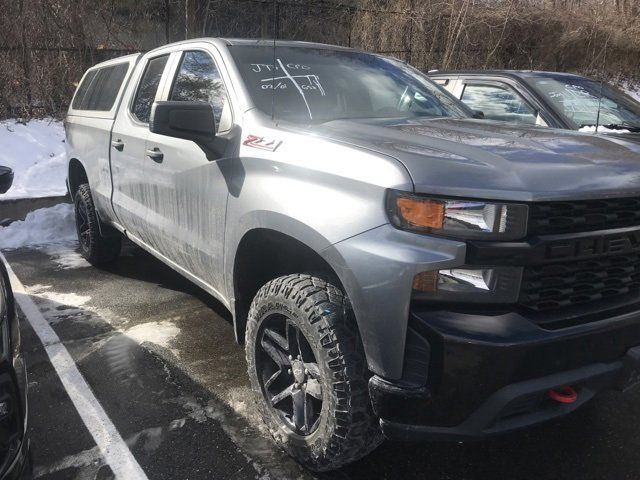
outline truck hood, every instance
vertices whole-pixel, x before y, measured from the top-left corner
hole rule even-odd
[[[640,195],[640,144],[615,137],[606,137],[540,127],[516,127],[497,122],[470,119],[460,120],[453,119],[405,120],[376,119],[372,120],[339,120],[326,123],[313,129],[314,133],[335,141],[345,143],[392,157],[403,164],[414,182],[416,192],[448,196],[526,201],[601,198]]]

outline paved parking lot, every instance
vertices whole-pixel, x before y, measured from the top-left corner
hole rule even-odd
[[[107,269],[91,268],[69,245],[7,252],[6,256],[17,277],[72,358],[99,404],[148,479],[314,478],[270,443],[250,402],[242,347],[235,344],[229,315],[221,305],[149,255],[128,244],[116,265]],[[332,479],[413,478],[446,479],[613,479],[640,479],[640,391],[636,390],[623,394],[607,393],[568,418],[494,440],[477,443],[385,444],[369,457],[341,471],[319,476]],[[90,432],[97,426],[78,412],[30,323],[23,318],[23,339],[30,377],[30,426],[36,477],[43,479],[112,479],[112,465],[102,456]]]

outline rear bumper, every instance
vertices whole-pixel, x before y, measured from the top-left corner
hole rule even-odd
[[[603,390],[614,389],[623,390],[640,381],[640,313],[635,313],[573,328],[554,331],[544,330],[516,314],[489,316],[456,314],[452,312],[415,313],[411,315],[410,334],[424,338],[430,346],[430,358],[420,364],[426,366],[424,385],[416,384],[415,368],[412,369],[412,381],[390,382],[376,376],[371,378],[369,388],[374,410],[379,418],[383,432],[391,440],[470,440],[507,432],[562,416],[578,408]],[[549,390],[570,386],[578,392],[577,401],[569,404],[559,403],[548,396]]]

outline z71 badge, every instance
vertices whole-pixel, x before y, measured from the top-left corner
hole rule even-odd
[[[270,151],[274,151],[278,148],[282,141],[254,135],[248,135],[248,137],[243,141],[243,145],[254,148]]]

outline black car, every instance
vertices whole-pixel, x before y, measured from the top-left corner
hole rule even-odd
[[[29,458],[29,441],[27,435],[27,387],[25,363],[21,351],[21,345],[19,323],[13,294],[5,264],[0,260],[0,479],[7,480],[31,478],[31,464]],[[0,166],[0,193],[5,193],[11,185],[13,180],[13,173],[11,169]]]
[[[582,76],[564,73],[533,71],[489,70],[485,71],[433,71],[428,73],[431,78],[486,119],[506,121],[514,124],[537,125],[595,133],[597,123],[599,133],[619,134],[634,140],[640,139],[640,103],[613,86]]]

